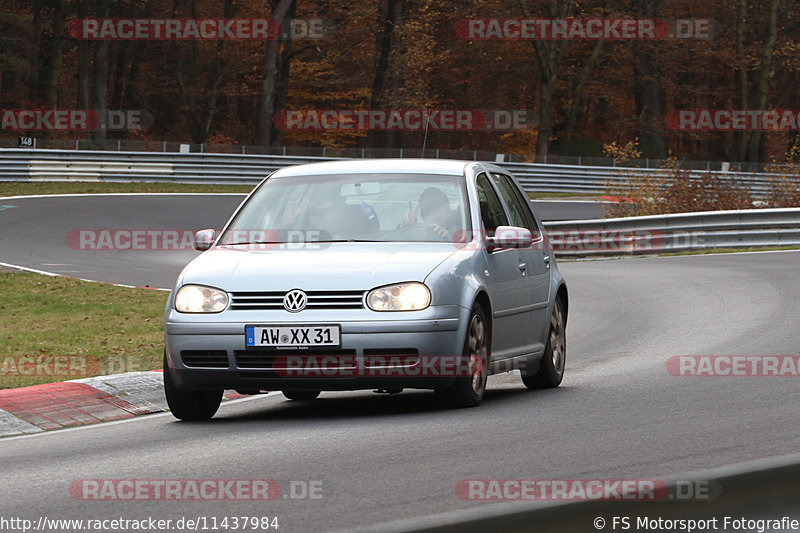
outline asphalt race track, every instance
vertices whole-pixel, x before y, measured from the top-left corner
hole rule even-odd
[[[79,238],[68,240],[69,236],[85,230],[176,230],[185,236],[196,230],[207,228],[220,229],[243,199],[242,194],[199,194],[193,195],[173,194],[38,197],[28,198],[0,199],[0,262],[87,279],[140,286],[171,288],[183,266],[199,253],[190,248],[178,250],[168,246],[166,250],[92,250],[90,245],[82,246]],[[545,220],[601,218],[605,207],[595,202],[551,201],[535,201],[536,208]],[[97,243],[102,238],[97,232]]]
[[[67,242],[71,231],[92,230],[176,230],[182,233],[207,228],[220,229],[243,199],[241,194],[221,195],[127,195],[43,197],[0,200],[0,205],[15,206],[0,211],[0,261],[10,264],[99,281],[165,288],[171,288],[183,266],[199,253],[190,248],[178,250],[99,250],[81,249],[80,240]]]
[[[798,317],[800,252],[788,252],[647,258],[559,263],[570,287],[567,373],[561,389],[527,392],[515,373],[490,377],[486,400],[479,408],[456,410],[435,408],[432,393],[411,391],[392,396],[362,392],[326,393],[311,403],[291,402],[276,394],[225,404],[210,423],[180,423],[168,414],[0,440],[0,462],[4,491],[0,516],[79,518],[157,518],[248,516],[278,516],[281,532],[345,530],[389,521],[496,504],[464,501],[455,496],[456,483],[465,479],[571,479],[656,478],[798,451],[800,444],[797,377],[677,377],[667,373],[666,360],[675,355],[800,355]],[[273,502],[78,501],[69,494],[70,484],[79,479],[256,479],[279,480],[287,496],[290,482],[321,481],[322,499],[280,498]],[[18,207],[1,211],[0,261],[14,263],[25,256],[25,238],[63,250],[64,230],[55,231],[52,221],[37,228],[37,221],[55,218],[55,201],[28,210],[15,200]],[[188,221],[221,199],[197,197],[183,205],[165,210],[163,200],[138,198],[112,207],[121,221],[108,227],[133,227],[143,222],[170,228]],[[95,277],[135,284],[172,284],[160,255],[162,272],[123,271],[121,262],[96,263]],[[82,213],[75,207],[69,227],[104,227],[113,212],[99,209]],[[8,241],[10,217],[28,233]],[[73,258],[54,256],[67,264],[90,252],[75,251]],[[208,225],[215,226],[221,213],[208,210]],[[53,259],[39,251],[27,263]],[[52,228],[48,241],[41,231]]]

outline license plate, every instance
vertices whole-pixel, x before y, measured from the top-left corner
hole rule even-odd
[[[337,347],[341,345],[339,325],[293,325],[289,326],[279,325],[247,325],[245,329],[246,347],[273,347],[280,348],[313,347],[321,346],[328,347]]]

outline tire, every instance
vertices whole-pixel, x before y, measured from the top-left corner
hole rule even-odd
[[[223,389],[215,390],[185,392],[178,389],[172,380],[165,356],[163,370],[165,395],[169,409],[176,418],[188,421],[207,420],[213,417],[220,405],[223,393]]]
[[[261,394],[261,391],[258,389],[235,389],[238,394],[245,395],[254,395]]]
[[[561,298],[556,298],[554,305],[544,354],[537,372],[529,377],[523,374],[522,379],[525,386],[530,389],[542,389],[558,387],[563,380],[566,358],[566,343],[565,320]]]
[[[472,371],[472,376],[457,377],[451,386],[441,391],[436,391],[437,395],[448,404],[457,407],[474,407],[480,404],[485,394],[488,371],[488,364],[490,353],[491,339],[490,330],[483,307],[476,303],[471,310],[462,356],[469,357],[469,367]]]
[[[316,399],[320,395],[321,391],[317,390],[286,390],[281,392],[287,399],[297,401],[310,401]]]

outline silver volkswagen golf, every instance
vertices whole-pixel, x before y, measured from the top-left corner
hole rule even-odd
[[[210,419],[218,409],[224,388],[250,394],[278,390],[291,400],[313,400],[324,390],[374,389],[378,392],[399,392],[406,388],[432,389],[449,406],[477,406],[483,398],[488,375],[517,369],[526,388],[558,387],[563,378],[566,354],[567,289],[539,220],[516,180],[504,169],[487,163],[420,159],[337,161],[287,167],[268,176],[242,203],[219,235],[212,229],[196,232],[195,247],[203,252],[183,269],[166,305],[164,383],[169,408],[178,419]]]

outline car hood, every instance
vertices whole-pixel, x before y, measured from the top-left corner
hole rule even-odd
[[[367,290],[378,286],[405,281],[423,281],[434,268],[458,250],[452,243],[320,243],[317,249],[278,249],[255,250],[238,247],[214,247],[194,259],[184,270],[181,276],[181,284],[196,283],[214,286],[227,291],[279,291],[297,288],[305,290]]]

